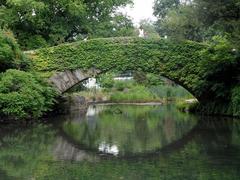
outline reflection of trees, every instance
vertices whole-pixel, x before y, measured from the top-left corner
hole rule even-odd
[[[81,124],[76,123],[76,124],[69,121],[65,123],[63,128],[65,132],[68,132],[68,135],[74,139],[76,141],[81,142],[81,144],[85,144],[88,148],[95,148],[99,137],[101,133],[97,123],[93,129],[91,126],[89,126],[87,122],[79,123]]]
[[[134,161],[126,159],[116,161],[116,159],[113,160],[103,161],[97,166],[91,166],[91,164],[87,164],[88,171],[88,175],[97,174],[103,179],[117,179],[121,177],[129,179],[186,179],[239,179],[240,175],[239,168],[239,161],[240,153],[239,149],[240,145],[239,122],[228,120],[209,121],[205,118],[200,120],[196,127],[180,139],[175,142],[173,146],[168,149],[167,154],[163,153],[159,156],[155,153],[151,156],[148,155],[140,158],[135,157]],[[125,136],[128,140],[126,143],[126,148],[133,147],[131,140],[133,136],[129,133]],[[152,130],[152,124],[147,120],[149,129]],[[228,152],[238,148],[238,151],[229,153]],[[158,125],[162,123],[162,121],[158,121]],[[105,173],[101,173],[104,168]],[[226,149],[227,146],[232,148]],[[146,123],[141,123],[139,124],[143,125]],[[178,128],[179,124],[177,124],[176,128]],[[185,127],[181,123],[181,127]],[[234,144],[230,143],[234,140]],[[111,175],[107,173],[111,171]],[[186,120],[183,122],[187,123]]]
[[[238,146],[239,148],[240,144],[240,123],[239,119],[237,120],[238,119],[234,120],[233,121],[233,128],[232,139],[232,143],[234,146]]]
[[[166,119],[164,121],[164,132],[166,139],[167,142],[171,141],[171,139],[175,139],[176,138],[175,136],[176,128],[175,123],[172,117],[166,117]]]
[[[240,165],[240,121],[225,119],[203,118],[191,131],[180,137],[168,149],[167,153],[161,150],[160,155],[155,153],[150,155],[128,159],[128,158],[117,159],[105,158],[101,159],[98,155],[97,162],[94,154],[94,156],[81,150],[81,146],[74,144],[65,137],[58,137],[55,131],[51,127],[44,125],[35,126],[27,130],[17,130],[1,137],[0,156],[0,179],[6,180],[11,179],[96,179],[119,179],[120,176],[126,179],[230,179],[239,179],[240,175],[239,169]],[[111,130],[116,131],[117,135],[121,135],[121,133],[127,133],[121,140],[126,144],[122,144],[123,149],[127,152],[135,152],[137,147],[142,147],[140,135],[141,130],[144,131],[146,125],[149,138],[154,139],[153,133],[158,133],[157,136],[167,130],[157,128],[157,126],[164,127],[166,122],[171,116],[161,120],[160,116],[157,116],[158,119],[144,119],[144,122],[140,122],[136,119],[124,120],[118,117],[114,119],[110,116],[103,124],[98,124],[92,128],[99,128],[101,138],[109,134],[104,130]],[[176,128],[180,127],[183,128],[185,124],[180,123],[175,119]],[[127,130],[115,129],[125,125]],[[137,128],[135,134],[131,132],[132,128]],[[110,138],[112,142],[117,136],[113,135]],[[108,126],[110,122],[114,122],[115,126]],[[186,119],[182,119],[184,123],[190,123]],[[135,142],[135,136],[139,137]],[[91,127],[87,130],[92,132]],[[181,129],[181,133],[186,132]],[[175,134],[180,133],[177,130]],[[151,140],[146,143],[152,143]],[[65,161],[58,161],[60,159]]]
[[[35,176],[41,175],[38,173],[47,173],[48,168],[49,164],[44,161],[51,161],[53,156],[49,155],[49,151],[54,139],[55,132],[48,127],[43,125],[40,125],[24,131],[17,130],[9,135],[2,138],[2,145],[0,148],[0,169],[13,178],[16,177],[23,179],[27,177],[30,179]]]
[[[218,164],[222,164],[236,161],[236,157],[240,157],[240,142],[237,144],[233,144],[233,137],[240,137],[240,135],[237,130],[236,133],[232,130],[238,127],[240,122],[235,122],[231,119],[227,118],[216,118],[210,117],[212,118],[206,118],[206,117],[199,123],[198,128],[198,133],[195,133],[194,141],[198,144],[201,145],[201,149],[202,153],[206,155],[208,158],[212,160],[212,163]]]
[[[165,106],[143,106],[139,107],[133,106],[118,106],[110,106],[93,118],[91,119],[95,119],[96,128],[92,130],[90,127],[89,120],[78,122],[68,122],[63,125],[63,129],[66,134],[80,144],[84,144],[87,148],[98,149],[99,144],[103,142],[112,145],[117,145],[122,155],[126,154],[146,152],[147,151],[153,151],[160,148],[180,138],[190,130],[195,125],[196,121],[192,120],[193,116],[183,115],[174,108],[170,108]],[[116,108],[123,112],[120,114],[114,113]]]
[[[150,131],[147,123],[147,120],[143,118],[147,118],[145,117],[140,117],[142,116],[138,117],[136,117],[138,118],[134,120],[134,126],[135,132],[134,130],[135,137],[140,143],[140,148],[143,150],[141,151],[146,151],[148,147],[148,142],[151,137]]]

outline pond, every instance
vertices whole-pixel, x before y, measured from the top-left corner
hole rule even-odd
[[[159,179],[240,179],[240,121],[236,119],[219,117],[203,117],[191,115],[179,112],[174,105],[147,105],[95,105],[90,107],[85,115],[77,111],[64,116],[58,116],[48,119],[46,123],[37,124],[25,127],[14,127],[3,125],[1,126],[0,151],[0,179],[6,180],[11,179],[59,179],[63,180],[84,179]]]

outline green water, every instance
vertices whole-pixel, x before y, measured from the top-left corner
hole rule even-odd
[[[203,179],[227,179],[231,180],[236,179],[240,179],[240,121],[236,119],[205,117],[201,117],[179,113],[173,105],[157,106],[140,106],[118,105],[106,106],[98,105],[90,107],[86,115],[74,112],[66,116],[60,116],[48,119],[46,123],[22,127],[13,127],[5,125],[0,126],[0,179],[6,180],[11,179],[52,179],[61,180],[84,179],[158,179]]]

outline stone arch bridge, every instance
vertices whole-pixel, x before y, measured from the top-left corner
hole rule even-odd
[[[222,50],[210,46],[206,44],[189,41],[174,41],[166,39],[153,39],[131,38],[108,38],[96,39],[65,44],[49,48],[39,49],[29,54],[33,61],[33,69],[42,73],[44,77],[49,77],[50,81],[60,93],[63,93],[75,85],[91,77],[107,71],[116,70],[120,71],[131,70],[140,70],[147,73],[152,73],[166,77],[182,86],[190,92],[199,100],[200,104],[210,104],[214,103],[213,107],[217,104],[229,104],[231,100],[230,97],[232,88],[240,81],[234,78],[239,76],[239,69],[233,69],[232,66],[236,66],[235,62],[239,65],[239,61],[231,61],[233,64],[229,63],[229,58],[234,60],[235,56],[231,50],[227,51],[228,59],[221,57]]]

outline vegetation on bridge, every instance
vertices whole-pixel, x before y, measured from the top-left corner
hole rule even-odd
[[[148,72],[158,74],[160,74],[176,81],[191,91],[194,91],[197,85],[196,83],[201,81],[199,73],[201,73],[200,68],[196,69],[194,68],[200,66],[203,61],[201,57],[202,55],[209,46],[202,44],[189,41],[175,42],[162,39],[151,39],[129,38],[111,38],[109,39],[96,39],[85,42],[78,42],[70,44],[65,44],[51,48],[41,49],[35,52],[33,58],[34,70],[43,72],[59,71],[81,69],[86,69],[94,67],[100,70],[106,71],[111,69],[120,71],[131,70],[140,70],[144,72]]]
[[[239,74],[239,56],[238,52],[233,51],[230,43],[225,38],[215,37],[211,43],[207,44],[188,41],[174,41],[162,39],[117,38],[105,39],[96,39],[85,42],[78,42],[70,44],[65,44],[51,48],[41,49],[35,52],[33,56],[33,64],[34,70],[44,72],[49,72],[80,69],[86,69],[94,67],[103,71],[112,70],[124,71],[127,70],[139,70],[146,72],[164,76],[172,80],[181,85],[191,92],[200,102],[200,106],[197,111],[204,109],[204,112],[233,115],[240,115],[234,109],[237,100],[235,100],[236,93],[232,95],[233,89],[237,85]]]
[[[167,77],[186,88],[200,101],[197,111],[210,113],[240,116],[240,92],[239,81],[240,77],[239,26],[239,2],[232,0],[228,2],[223,1],[209,2],[201,0],[187,1],[171,0],[173,1],[156,0],[154,10],[158,20],[155,26],[141,20],[141,24],[145,29],[149,37],[158,37],[156,31],[162,36],[168,35],[168,39],[111,38],[105,39],[90,39],[98,37],[104,37],[135,36],[133,24],[130,19],[117,11],[118,7],[124,6],[132,2],[131,0],[107,0],[102,3],[95,1],[39,1],[34,0],[24,1],[11,0],[0,2],[0,84],[9,84],[9,88],[3,88],[0,92],[0,112],[7,115],[15,109],[21,108],[18,103],[10,105],[4,100],[5,95],[19,94],[13,102],[22,102],[20,97],[24,95],[25,91],[19,90],[18,86],[23,84],[34,91],[28,95],[30,99],[35,99],[35,90],[39,92],[36,87],[46,88],[46,84],[33,79],[39,79],[35,72],[40,72],[41,77],[48,77],[56,72],[67,70],[95,68],[106,71],[115,70],[121,71],[130,70],[135,70]],[[59,44],[59,46],[37,50],[32,56],[32,62],[21,52],[20,48],[25,50],[51,46]],[[35,106],[31,106],[27,113],[27,117],[39,117],[45,110],[35,116]],[[70,44],[61,44],[65,42],[73,42],[87,37],[91,40],[75,42]],[[42,105],[39,100],[37,103],[41,110]],[[13,39],[13,33],[18,40]],[[24,78],[31,76],[28,81]],[[15,80],[15,76],[21,78]],[[13,71],[8,69],[18,69]],[[8,105],[8,109],[3,111]]]

